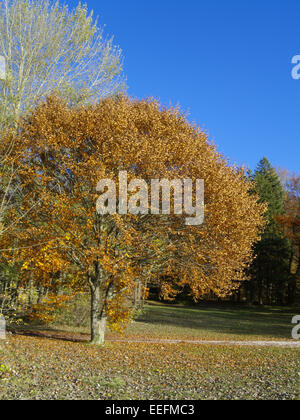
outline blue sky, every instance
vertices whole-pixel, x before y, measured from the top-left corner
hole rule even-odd
[[[189,118],[205,129],[220,151],[232,162],[254,167],[263,156],[267,156],[274,165],[300,172],[300,80],[293,80],[291,76],[292,67],[291,60],[294,55],[300,54],[300,0],[150,0],[111,0],[101,1],[87,0],[88,7],[98,15],[101,23],[106,25],[106,33],[115,35],[115,42],[124,50],[125,68],[130,95],[139,98],[153,96],[165,104],[180,104],[182,109],[189,112]],[[69,0],[68,4],[73,6],[78,2]]]

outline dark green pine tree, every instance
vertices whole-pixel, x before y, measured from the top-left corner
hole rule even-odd
[[[266,303],[270,304],[277,303],[284,303],[289,277],[290,242],[284,237],[282,229],[275,220],[275,216],[283,215],[284,209],[284,190],[279,178],[275,170],[271,165],[267,158],[263,158],[259,163],[256,170],[251,178],[254,182],[253,192],[259,195],[260,201],[268,205],[268,209],[265,214],[267,225],[260,241],[254,246],[254,250],[256,257],[251,266],[250,271],[251,280],[250,285],[250,299],[252,302],[256,301],[260,304]]]
[[[260,198],[260,202],[267,203],[268,205],[268,209],[265,215],[268,224],[265,232],[271,233],[272,232],[278,233],[280,230],[279,226],[275,220],[275,216],[283,215],[284,207],[284,189],[278,176],[275,170],[271,165],[268,159],[265,156],[259,163],[256,169],[252,178],[255,184],[254,192],[258,194]]]

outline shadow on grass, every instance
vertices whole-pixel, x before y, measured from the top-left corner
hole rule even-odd
[[[148,303],[145,307],[142,314],[130,328],[124,338],[130,340],[138,330],[143,329],[142,335],[146,331],[147,338],[151,335],[166,339],[169,334],[179,337],[195,339],[202,339],[213,334],[221,339],[225,336],[237,336],[232,339],[240,337],[258,337],[266,340],[270,339],[287,340],[291,339],[291,333],[293,326],[291,322],[293,316],[298,313],[289,308],[267,307],[245,307],[222,305],[201,304],[189,307],[185,306]],[[12,334],[79,343],[88,343],[90,339],[90,334],[77,331],[69,331],[67,327],[57,326],[50,327],[27,325],[25,326],[12,326],[8,329]],[[117,338],[109,335],[108,340]]]
[[[64,341],[76,343],[88,343],[90,340],[90,335],[82,333],[73,333],[61,330],[59,330],[37,326],[29,326],[25,327],[24,326],[20,327],[12,327],[8,328],[8,332],[10,332],[14,335],[18,335],[55,340]]]
[[[267,338],[286,339],[291,339],[291,333],[293,326],[291,322],[296,312],[290,308],[268,307],[250,307],[206,305],[202,304],[197,306],[186,307],[175,305],[159,305],[151,303],[145,307],[144,312],[136,321],[150,325],[174,327],[183,332],[197,331],[203,335],[207,332],[221,334],[225,334],[245,336],[259,336]]]

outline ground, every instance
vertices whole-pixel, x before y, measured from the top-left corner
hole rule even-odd
[[[109,333],[107,344],[103,347],[89,346],[86,341],[88,336],[84,330],[71,333],[60,327],[51,330],[39,329],[23,331],[29,334],[39,334],[43,337],[19,335],[8,335],[8,339],[0,344],[0,393],[0,399],[220,399],[299,399],[300,395],[299,383],[300,377],[300,348],[252,347],[183,343],[150,343],[146,340],[176,339],[189,340],[223,340],[229,343],[232,339],[241,341],[254,340],[290,340],[292,312],[278,308],[256,309],[219,307],[209,307],[191,308],[156,305],[148,305],[137,321],[132,324],[123,337]],[[130,342],[138,339],[142,342]]]

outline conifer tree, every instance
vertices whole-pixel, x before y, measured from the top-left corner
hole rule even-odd
[[[260,241],[255,244],[254,249],[256,257],[250,268],[251,280],[250,292],[252,301],[256,300],[262,305],[265,301],[269,304],[276,303],[283,303],[289,275],[289,270],[290,246],[289,242],[285,237],[282,229],[276,221],[276,217],[281,216],[284,211],[284,190],[279,177],[269,161],[265,156],[259,163],[254,173],[250,178],[254,181],[253,193],[259,195],[261,203],[267,204],[268,208],[265,214],[266,226]]]

